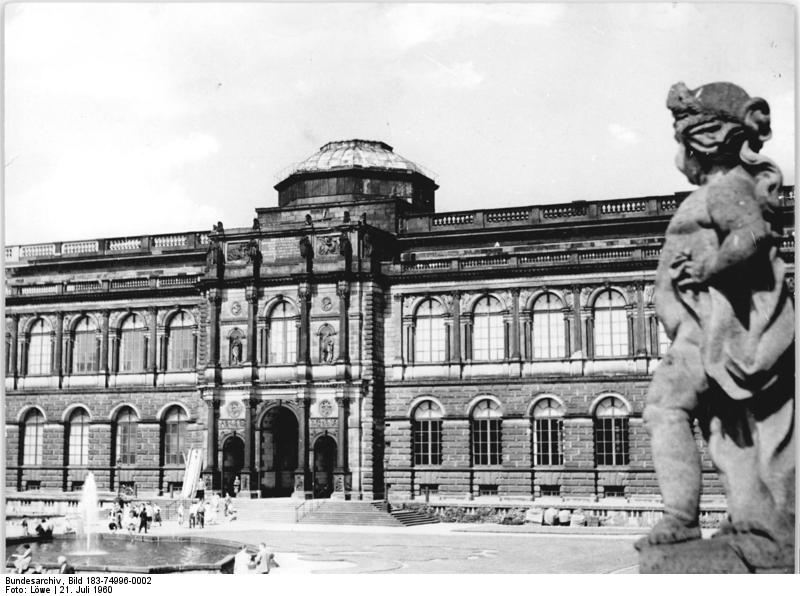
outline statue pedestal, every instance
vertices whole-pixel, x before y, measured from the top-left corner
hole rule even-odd
[[[332,500],[345,500],[349,499],[351,490],[351,474],[344,472],[334,472],[334,489],[330,497]]]
[[[793,554],[790,549],[781,549],[770,541],[761,540],[756,536],[743,534],[696,540],[672,544],[650,545],[645,538],[636,543],[636,548],[639,552],[639,574],[737,574],[760,573],[794,573]]]

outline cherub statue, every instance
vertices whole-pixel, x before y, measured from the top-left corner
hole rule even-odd
[[[781,175],[775,163],[757,152],[771,135],[769,106],[764,99],[752,98],[740,87],[729,83],[713,83],[690,91],[682,82],[671,87],[666,104],[674,116],[675,137],[679,145],[677,166],[697,188],[682,202],[668,226],[656,276],[654,296],[656,312],[672,342],[650,383],[644,418],[651,440],[655,468],[666,512],[647,540],[652,545],[699,539],[699,502],[701,487],[701,464],[692,426],[697,418],[724,484],[730,521],[717,535],[724,541],[736,537],[738,554],[754,567],[770,566],[793,551],[794,503],[794,367],[793,360],[794,326],[793,303],[785,282],[786,266],[777,253],[780,232],[776,204]]]

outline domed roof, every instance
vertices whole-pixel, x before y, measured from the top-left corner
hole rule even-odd
[[[302,161],[294,165],[286,172],[281,173],[283,178],[296,174],[308,172],[317,172],[361,168],[415,172],[432,179],[435,177],[421,166],[393,152],[393,148],[387,144],[379,141],[354,139],[330,142],[321,147],[319,151]]]

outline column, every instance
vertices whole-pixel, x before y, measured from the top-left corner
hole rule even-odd
[[[635,334],[634,330],[635,320],[635,312],[633,307],[629,305],[626,310],[627,320],[628,349],[628,357],[632,357],[636,354],[635,345]]]
[[[339,343],[338,348],[339,352],[338,359],[338,363],[349,363],[349,292],[349,282],[345,281],[341,281],[337,283],[337,295],[339,298]]]
[[[298,289],[298,298],[300,309],[300,325],[298,337],[299,339],[298,360],[298,364],[306,365],[310,364],[310,325],[309,316],[311,292],[311,288],[309,282],[301,282]]]
[[[9,365],[7,373],[10,376],[14,379],[14,388],[16,388],[17,368],[18,340],[19,318],[19,314],[13,314],[11,317],[10,342],[9,349]]]
[[[157,307],[150,307],[148,310],[149,320],[150,336],[148,348],[148,358],[147,369],[155,376],[157,369],[158,335],[157,337]]]
[[[63,375],[63,361],[62,357],[63,343],[63,331],[64,313],[60,310],[56,315],[55,343],[54,350],[54,361],[53,374],[58,377],[58,386],[60,389]]]
[[[519,298],[520,292],[519,288],[513,288],[511,292],[512,300],[511,340],[510,345],[511,343],[511,360],[518,361],[521,359],[520,350],[520,343],[519,338],[520,334],[519,319]]]
[[[206,467],[210,477],[206,479],[207,487],[213,490],[222,488],[219,484],[218,459],[218,435],[217,422],[219,418],[219,402],[212,393],[210,398],[206,401],[207,409],[207,444]]]
[[[459,364],[461,361],[461,327],[460,298],[461,296],[459,291],[454,291],[452,294],[453,301],[452,312],[451,338],[450,361],[454,364]]]
[[[581,295],[580,288],[574,286],[572,287],[573,299],[573,311],[571,315],[571,319],[572,323],[571,327],[572,333],[572,341],[573,351],[581,350],[583,353],[583,358],[587,356],[583,346],[581,319]]]
[[[635,355],[642,357],[647,357],[646,320],[644,310],[643,287],[643,283],[636,283],[636,290],[637,303],[636,308],[636,330]]]
[[[348,440],[347,442],[348,432],[349,400],[347,397],[336,397],[338,413],[337,424],[338,447],[337,449],[336,468],[334,474],[334,490],[332,498],[345,498],[349,492],[350,481],[348,477]]]
[[[220,291],[216,288],[209,288],[207,296],[209,304],[209,320],[208,339],[209,343],[207,361],[207,367],[215,368],[219,366],[220,358],[219,325],[219,311],[221,300],[221,296]]]
[[[310,401],[309,397],[303,396],[299,404],[299,411],[300,417],[298,439],[298,467],[295,472],[295,478],[293,498],[305,498],[306,491],[310,490],[309,457],[308,447],[309,439],[309,429],[308,416]]]
[[[247,342],[247,359],[253,366],[257,366],[258,353],[257,350],[257,332],[258,292],[255,287],[250,286],[246,288],[246,298],[248,305],[248,319]]]
[[[251,395],[245,404],[244,460],[244,465],[241,478],[241,490],[246,491],[247,496],[254,485],[255,479],[253,467],[254,457],[255,442],[253,421],[255,420],[255,413],[257,402]]]
[[[572,353],[572,346],[571,327],[570,323],[571,319],[571,311],[568,309],[564,309],[563,312],[564,320],[565,354],[564,356],[568,358]]]
[[[99,372],[107,377],[109,366],[108,367],[109,355],[109,328],[110,310],[102,310],[101,333],[101,350]]]
[[[462,314],[462,318],[464,327],[464,360],[468,362],[472,361],[472,331],[473,319],[471,313],[467,314]]]
[[[410,366],[414,364],[414,348],[413,325],[413,318],[407,315],[403,317],[403,340],[406,348],[405,353],[405,363]]]

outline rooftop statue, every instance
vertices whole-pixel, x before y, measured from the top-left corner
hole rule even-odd
[[[664,517],[638,545],[642,572],[792,571],[794,536],[794,305],[785,280],[786,266],[778,256],[779,229],[777,195],[782,176],[775,163],[757,152],[771,135],[769,106],[764,99],[750,97],[741,87],[728,83],[713,83],[691,90],[679,82],[668,91],[667,106],[672,112],[678,145],[677,166],[697,188],[683,201],[669,224],[656,275],[655,310],[672,343],[650,382],[644,418],[651,439],[653,460],[665,508]],[[729,519],[711,540],[700,540],[699,517],[701,461],[692,429],[697,419],[725,489]]]

